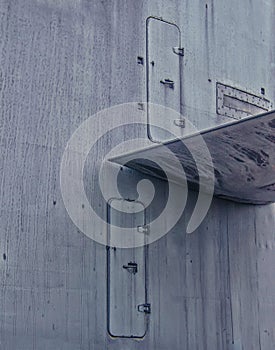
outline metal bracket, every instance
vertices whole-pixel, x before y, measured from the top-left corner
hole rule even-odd
[[[174,53],[180,56],[184,56],[184,48],[178,47],[174,47],[172,48],[173,52]]]
[[[175,125],[181,128],[185,128],[186,124],[185,121],[186,120],[182,118],[180,119],[175,119],[174,122]]]
[[[131,262],[129,262],[128,265],[123,265],[123,269],[125,269],[129,271],[130,273],[135,274],[138,272],[138,267],[137,263]]]
[[[144,108],[145,110],[144,103],[141,102],[137,103],[138,109],[138,110],[142,110],[143,112]]]
[[[165,80],[161,80],[160,83],[165,85],[166,86],[167,86],[172,89],[174,88],[174,81],[170,79],[163,79]]]
[[[146,314],[150,314],[151,312],[151,304],[147,303],[143,304],[138,305],[138,311],[141,312],[145,313]]]
[[[137,230],[139,233],[148,234],[150,233],[150,226],[148,225],[144,225],[140,226],[137,226]]]

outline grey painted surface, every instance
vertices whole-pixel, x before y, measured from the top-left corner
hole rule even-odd
[[[206,220],[194,234],[186,236],[185,227],[193,205],[191,200],[183,218],[169,234],[148,248],[148,298],[152,305],[148,331],[144,340],[112,339],[107,335],[106,280],[106,248],[93,242],[80,233],[68,217],[61,198],[59,183],[60,160],[68,138],[80,123],[96,111],[115,104],[146,99],[144,66],[137,64],[137,56],[145,56],[145,20],[150,15],[160,16],[178,24],[182,32],[182,43],[186,51],[183,69],[183,105],[185,113],[199,128],[212,126],[227,120],[216,114],[216,81],[257,93],[264,86],[268,99],[275,101],[274,76],[275,69],[274,26],[274,1],[173,1],[144,1],[0,0],[1,28],[0,61],[1,125],[1,187],[0,264],[1,278],[0,301],[0,335],[1,350],[56,349],[68,350],[131,349],[253,349],[272,350],[275,343],[274,226],[274,205],[260,207],[236,204],[215,199]],[[111,144],[100,143],[98,153],[104,153]],[[166,193],[165,184],[157,183],[160,193]],[[94,167],[99,166],[94,158]],[[153,207],[149,215],[155,214]]]

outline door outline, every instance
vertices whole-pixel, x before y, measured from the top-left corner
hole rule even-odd
[[[111,286],[110,275],[110,250],[113,249],[118,249],[114,247],[113,248],[108,245],[106,247],[106,268],[107,296],[106,294],[107,300],[107,332],[110,337],[116,339],[124,338],[125,339],[136,339],[140,340],[144,339],[146,335],[149,328],[149,318],[147,314],[144,314],[145,320],[145,331],[143,335],[141,336],[130,335],[132,336],[116,335],[112,334],[110,327],[110,290]],[[148,262],[148,246],[146,242],[143,248],[144,250],[144,274],[145,272],[144,284],[145,288],[144,293],[144,304],[148,304],[148,268],[147,270]],[[118,201],[134,202],[142,205],[144,209],[144,225],[146,225],[146,208],[144,204],[140,201],[136,200],[132,200],[121,198],[117,198],[113,197],[108,200],[107,205],[107,222],[109,225],[110,221],[111,202],[115,200]],[[109,243],[110,232],[110,228],[108,224],[107,229],[107,238]],[[128,249],[126,248],[118,248],[119,249]]]
[[[165,20],[161,17],[151,15],[151,16],[147,17],[146,20],[146,98],[147,106],[146,104],[147,124],[147,136],[150,141],[154,143],[163,143],[160,141],[154,140],[153,136],[152,136],[150,128],[149,105],[149,100],[150,96],[149,91],[149,24],[150,20],[157,20],[172,26],[176,27],[179,33],[179,41],[178,46],[181,47],[182,37],[180,27],[176,24],[170,21]],[[179,56],[179,81],[180,85],[179,89],[180,93],[180,102],[179,100],[180,108],[179,112],[182,116],[183,96],[183,89],[182,85],[183,71],[182,72],[183,65],[182,58],[183,57]]]

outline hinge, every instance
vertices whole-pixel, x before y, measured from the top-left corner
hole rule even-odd
[[[141,312],[142,312],[146,314],[150,314],[151,312],[151,304],[149,303],[144,303],[146,304],[142,304],[138,305],[138,311]]]
[[[175,119],[174,122],[175,125],[181,128],[185,128],[186,125],[185,120],[186,119],[181,118],[179,119]]]
[[[173,52],[178,55],[180,56],[184,56],[184,48],[178,47],[173,47]]]
[[[141,226],[137,226],[137,230],[139,233],[148,234],[150,233],[150,226],[148,225],[139,225]]]

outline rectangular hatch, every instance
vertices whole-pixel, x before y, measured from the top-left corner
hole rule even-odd
[[[147,331],[147,314],[150,313],[150,306],[146,301],[146,246],[134,248],[125,248],[107,247],[107,269],[108,267],[107,277],[108,283],[107,290],[108,306],[107,304],[108,314],[108,332],[112,337],[127,338],[143,338]],[[121,219],[119,212],[132,214],[129,223],[133,229],[138,231],[145,226],[145,220],[144,207],[141,202],[124,200],[125,199],[113,199],[109,201],[108,216],[108,220],[111,225],[108,233],[110,241],[120,229]],[[133,241],[135,238],[135,234],[133,234]]]
[[[176,125],[173,119],[169,118],[169,109],[172,109],[180,113],[181,109],[181,85],[182,81],[181,76],[182,66],[181,68],[182,57],[184,53],[181,44],[181,34],[179,28],[176,24],[166,21],[161,18],[149,17],[147,20],[146,35],[147,57],[146,56],[147,73],[146,77],[147,85],[147,102],[155,104],[161,105],[167,108],[162,110],[162,115],[155,113],[154,109],[150,109],[150,105],[148,105],[147,116],[149,124],[148,129],[148,135],[151,140],[155,142],[162,142],[172,137],[165,132],[173,127],[173,133],[178,136],[181,136],[181,130],[180,125]],[[159,129],[152,125],[160,125]],[[169,123],[169,127],[165,126]]]

